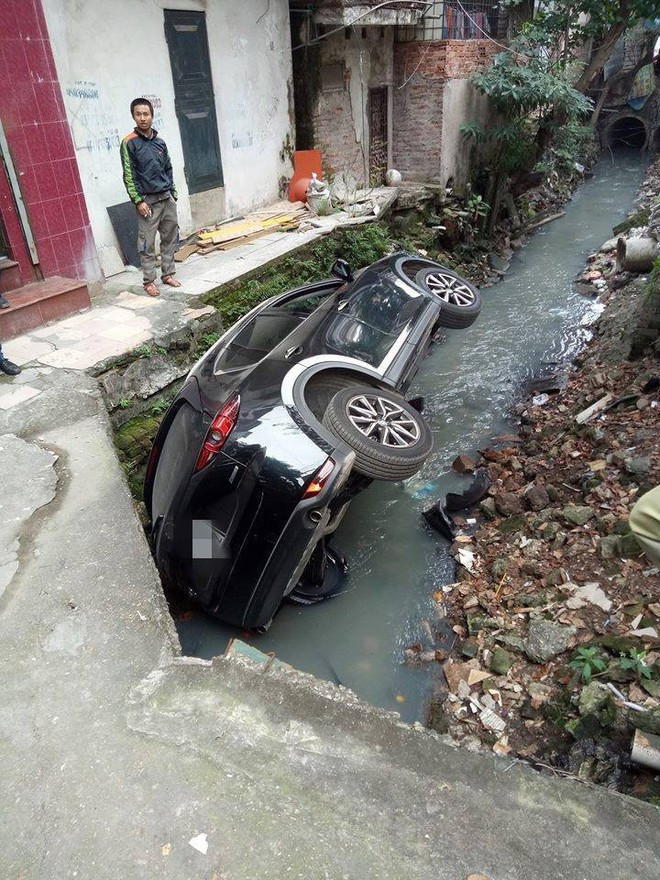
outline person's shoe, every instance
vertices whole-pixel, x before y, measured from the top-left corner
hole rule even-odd
[[[144,289],[148,296],[154,297],[158,297],[160,295],[160,291],[157,288],[154,282],[147,282],[143,284]]]
[[[162,282],[167,285],[171,287],[176,288],[181,287],[181,282],[177,281],[172,275],[163,275],[162,278]]]
[[[11,304],[6,300],[2,294],[0,294],[0,309],[4,309],[9,308]]]
[[[0,371],[8,375],[13,376],[17,375],[21,373],[21,368],[12,362],[5,358],[1,358],[0,361]]]

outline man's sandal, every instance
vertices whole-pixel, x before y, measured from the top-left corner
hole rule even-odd
[[[157,297],[160,295],[160,291],[157,288],[154,282],[144,283],[144,289],[147,294],[152,297]]]
[[[162,276],[162,282],[170,287],[177,288],[181,286],[181,282],[177,281],[172,275]]]

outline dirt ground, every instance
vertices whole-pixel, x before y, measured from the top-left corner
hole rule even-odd
[[[544,770],[611,787],[660,804],[660,775],[630,759],[633,736],[660,735],[660,573],[642,552],[628,526],[628,515],[639,496],[660,483],[660,415],[658,319],[660,312],[660,272],[638,276],[618,271],[612,242],[590,257],[577,283],[580,294],[598,297],[606,306],[590,342],[567,373],[542,376],[521,394],[517,434],[493,439],[490,449],[459,457],[454,466],[482,496],[480,501],[452,515],[458,532],[451,547],[457,562],[456,583],[434,595],[437,617],[426,644],[413,644],[406,652],[407,663],[436,662],[441,665],[427,723],[471,748],[521,758]],[[639,197],[641,209],[657,203],[660,190],[660,158],[651,166]],[[453,634],[447,650],[446,630]],[[597,412],[583,414],[595,403]]]

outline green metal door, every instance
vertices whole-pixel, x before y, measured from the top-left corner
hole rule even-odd
[[[169,52],[174,84],[175,106],[183,147],[186,180],[190,194],[206,191],[223,185],[223,178],[205,18],[205,13],[173,10],[165,10],[165,31]]]

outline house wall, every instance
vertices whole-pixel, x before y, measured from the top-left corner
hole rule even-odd
[[[394,48],[394,100],[393,165],[408,179],[436,181],[445,184],[450,177],[459,190],[466,181],[469,171],[470,148],[460,134],[462,122],[483,118],[488,111],[487,102],[468,82],[468,77],[491,62],[498,49],[490,41],[466,40],[462,41],[424,41],[397,43]]]
[[[20,264],[20,284],[55,275],[90,280],[99,279],[101,275],[72,142],[54,62],[51,42],[39,0],[0,0],[0,115],[34,238],[39,262],[33,266],[5,170],[0,163],[0,210],[12,256]]]
[[[133,127],[128,105],[135,96],[149,96],[155,108],[155,126],[168,144],[179,198],[179,219],[183,234],[215,220],[250,209],[279,198],[280,178],[293,172],[285,146],[293,140],[293,118],[288,3],[284,0],[270,0],[269,6],[259,0],[42,0],[64,97],[66,111],[96,242],[106,265],[114,261],[117,243],[105,208],[128,200],[123,184],[119,156],[120,141]],[[185,180],[183,152],[174,103],[174,89],[164,28],[164,8],[205,12],[225,187],[190,196]]]
[[[369,142],[368,119],[369,88],[391,85],[393,76],[393,28],[366,27],[351,29],[348,40],[343,31],[321,41],[319,59],[321,71],[318,98],[313,112],[314,122],[315,145],[322,153],[324,168],[331,173],[350,172],[361,185],[368,179]],[[341,66],[341,76],[338,84],[336,75],[337,65]]]

